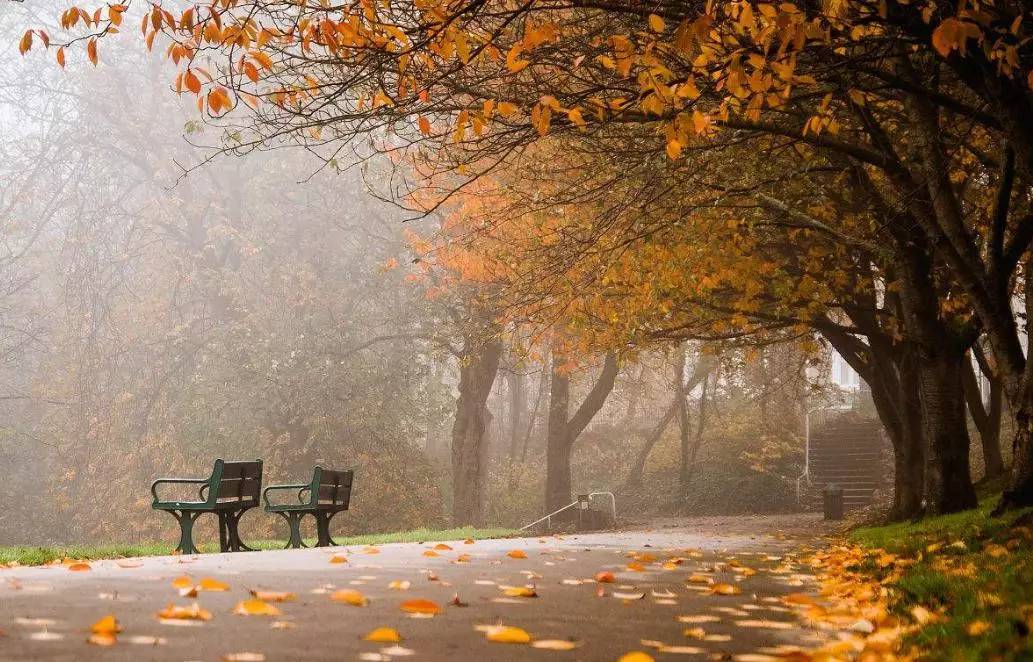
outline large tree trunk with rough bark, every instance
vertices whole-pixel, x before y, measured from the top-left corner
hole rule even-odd
[[[926,496],[927,512],[935,514],[951,513],[975,507],[978,502],[972,483],[969,458],[970,444],[965,413],[965,399],[962,384],[962,365],[965,358],[965,352],[945,342],[936,353],[926,353],[919,366],[919,376],[926,427]]]
[[[484,439],[491,417],[486,404],[498,371],[502,350],[502,343],[496,338],[467,337],[460,360],[459,394],[456,405],[456,415],[452,433],[452,457],[453,502],[452,519],[455,526],[480,525],[483,517],[482,486],[485,467]]]
[[[598,378],[573,417],[568,420],[570,393],[570,377],[564,368],[565,360],[554,350],[552,365],[551,388],[548,421],[546,461],[546,511],[551,512],[570,503],[572,498],[571,485],[571,454],[574,442],[605,402],[614,385],[618,370],[616,354],[607,354]]]

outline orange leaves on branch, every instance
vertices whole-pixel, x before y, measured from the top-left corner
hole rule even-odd
[[[932,33],[932,44],[935,50],[943,57],[947,57],[956,49],[963,57],[966,53],[968,39],[981,40],[982,34],[978,25],[952,17],[942,21]]]
[[[33,30],[27,30],[23,35],[19,43],[19,53],[23,55],[28,52],[31,48],[33,44]]]

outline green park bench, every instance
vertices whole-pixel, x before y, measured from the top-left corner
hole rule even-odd
[[[349,505],[353,480],[353,470],[335,471],[316,466],[310,483],[306,484],[272,485],[263,490],[266,512],[278,514],[287,521],[290,531],[290,537],[285,548],[297,548],[306,546],[301,539],[300,526],[301,519],[306,515],[313,515],[317,524],[317,540],[316,547],[324,547],[337,544],[330,535],[330,521],[337,513],[348,509]],[[297,490],[297,503],[273,503],[270,499],[270,492],[289,491]]]
[[[219,517],[220,550],[224,552],[233,551],[254,551],[240,540],[238,529],[239,520],[248,509],[259,506],[263,460],[227,462],[217,458],[209,478],[161,478],[151,483],[152,509],[170,512],[180,525],[180,538],[177,551],[184,554],[195,554],[199,552],[194,544],[192,534],[193,524],[203,513],[214,513]],[[197,500],[160,500],[157,490],[159,485],[200,485]]]

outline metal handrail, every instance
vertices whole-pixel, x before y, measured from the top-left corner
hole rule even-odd
[[[547,522],[546,527],[551,529],[551,518],[579,504],[578,499],[571,503],[558,509],[519,529],[519,531],[524,531],[533,527],[543,522]],[[593,492],[588,494],[589,501],[593,496],[608,496],[610,501],[612,518],[616,523],[616,504],[615,495],[611,492]]]

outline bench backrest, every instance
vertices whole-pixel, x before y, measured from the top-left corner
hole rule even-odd
[[[208,503],[214,504],[238,503],[242,506],[258,505],[261,490],[262,468],[262,460],[248,461],[233,461],[227,462],[217,458],[209,484]]]
[[[339,471],[330,470],[316,465],[311,486],[311,504],[316,506],[333,507],[348,510],[353,480],[353,470]]]

